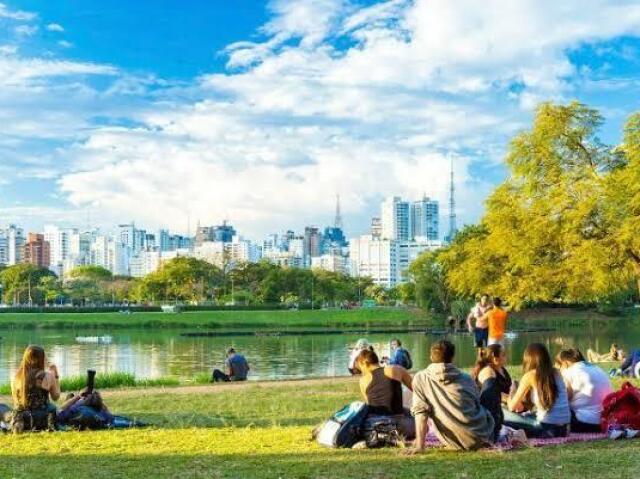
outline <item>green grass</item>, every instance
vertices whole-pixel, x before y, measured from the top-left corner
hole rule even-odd
[[[275,311],[203,311],[174,314],[147,312],[127,315],[119,313],[0,313],[0,329],[19,328],[45,328],[49,329],[62,328],[89,328],[94,327],[107,328],[168,328],[175,327],[213,329],[263,329],[308,328],[318,327],[331,328],[373,326],[403,326],[428,324],[429,320],[425,313],[401,308],[378,308],[355,310]]]
[[[606,441],[499,453],[488,451],[461,453],[432,450],[417,457],[402,457],[396,449],[355,451],[323,449],[310,440],[310,430],[342,405],[358,397],[357,383],[350,379],[306,385],[302,383],[248,384],[208,388],[183,388],[163,391],[125,390],[104,393],[111,410],[153,423],[153,427],[141,430],[119,431],[46,433],[17,436],[0,436],[0,477],[115,478],[151,476],[165,478],[361,478],[389,479],[423,477],[460,478],[485,477],[514,478],[620,478],[633,477],[640,473],[640,440]]]

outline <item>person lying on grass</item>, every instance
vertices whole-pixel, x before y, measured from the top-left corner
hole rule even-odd
[[[412,378],[406,369],[398,365],[382,366],[376,353],[370,350],[362,350],[356,360],[356,366],[362,375],[359,382],[361,393],[365,402],[368,406],[368,416],[365,420],[375,420],[376,416],[384,416],[393,418],[399,434],[406,439],[412,439],[416,436],[414,422],[408,410],[403,409],[402,384],[411,391],[412,387]]]
[[[428,418],[432,421],[436,436],[448,448],[460,450],[473,450],[492,445],[494,441],[494,420],[490,413],[481,405],[478,391],[473,379],[454,365],[455,347],[450,341],[440,340],[432,345],[430,352],[431,364],[425,369],[417,373],[413,379],[413,399],[411,411],[415,418],[416,430],[416,438],[413,448],[405,450],[405,454],[413,454],[423,451],[428,430]]]
[[[58,425],[64,428],[70,428],[82,430],[116,429],[138,427],[143,427],[147,425],[139,421],[129,419],[125,417],[113,415],[105,404],[101,395],[98,391],[86,388],[78,394],[69,394],[66,400],[61,406],[57,417]]]

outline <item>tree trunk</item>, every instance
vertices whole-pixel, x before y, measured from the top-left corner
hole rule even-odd
[[[639,296],[640,294],[640,255],[628,249],[628,253],[632,261],[632,262],[636,276],[636,282],[638,290]]]

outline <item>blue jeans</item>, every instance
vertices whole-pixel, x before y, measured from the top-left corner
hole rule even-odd
[[[503,408],[504,421],[503,424],[514,429],[524,430],[527,438],[544,438],[567,437],[569,430],[569,425],[557,425],[539,422],[534,414],[530,413],[516,413]]]

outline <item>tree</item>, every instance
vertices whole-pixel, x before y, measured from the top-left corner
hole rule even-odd
[[[139,285],[138,295],[141,299],[154,301],[160,299],[182,301],[202,301],[211,296],[214,288],[220,288],[223,284],[223,273],[221,269],[205,261],[189,257],[178,257],[166,262],[156,271],[146,276]]]
[[[21,304],[25,302],[32,304],[39,304],[44,302],[43,294],[40,288],[42,279],[48,277],[55,277],[55,274],[46,268],[41,268],[31,264],[26,263],[11,266],[6,268],[0,272],[0,282],[3,286],[3,294],[5,302],[11,302],[14,304]]]
[[[511,175],[490,195],[486,203],[486,213],[478,228],[460,241],[455,242],[442,257],[447,265],[448,283],[457,293],[468,294],[484,291],[507,298],[515,306],[541,301],[592,302],[629,286],[629,270],[624,267],[625,259],[620,250],[611,219],[607,213],[611,208],[606,195],[610,177],[622,166],[621,155],[599,142],[596,133],[603,120],[598,112],[574,101],[567,105],[542,104],[537,110],[532,128],[517,135],[511,143],[506,160]]]
[[[80,266],[74,268],[65,274],[65,279],[88,279],[96,281],[111,281],[113,278],[112,272],[101,266],[91,265],[86,265]]]
[[[418,257],[410,266],[408,271],[410,280],[415,284],[415,299],[419,307],[427,309],[434,309],[439,312],[448,314],[454,295],[447,284],[445,263],[438,261],[438,252],[425,252]]]

